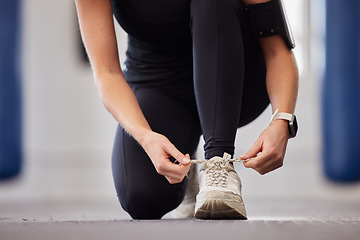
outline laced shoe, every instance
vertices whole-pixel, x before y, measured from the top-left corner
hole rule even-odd
[[[188,181],[185,196],[181,204],[175,209],[173,211],[171,215],[172,218],[183,219],[195,217],[194,216],[196,197],[197,193],[198,195],[199,189],[198,176],[197,165],[192,165],[189,171],[188,176]]]
[[[195,218],[206,219],[247,219],[246,212],[241,193],[241,180],[231,164],[227,160],[231,158],[231,156],[225,152],[223,157],[213,157],[208,163],[202,164],[199,174],[199,183],[200,191],[196,197],[195,214]]]

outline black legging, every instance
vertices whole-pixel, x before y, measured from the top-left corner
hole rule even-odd
[[[197,147],[200,135],[203,134],[205,142],[205,157],[222,156],[225,151],[233,156],[235,136],[237,128],[252,121],[263,112],[269,103],[265,82],[265,65],[262,51],[257,41],[252,38],[243,6],[240,0],[191,0],[191,30],[193,42],[193,71],[191,66],[179,71],[182,81],[148,81],[129,82],[137,98],[141,108],[147,120],[154,131],[164,135],[183,153],[194,154]],[[112,164],[114,180],[119,199],[122,206],[134,219],[158,219],[178,206],[182,201],[186,187],[187,177],[179,184],[169,184],[165,177],[157,173],[151,161],[140,145],[119,126],[117,130],[113,151]],[[128,58],[132,57],[132,48],[139,48],[129,37],[129,45]],[[130,71],[124,71],[126,78],[131,79],[135,75],[130,66]]]

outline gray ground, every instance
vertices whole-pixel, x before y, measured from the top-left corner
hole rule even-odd
[[[26,207],[20,208],[15,204],[2,205],[3,209],[0,220],[0,239],[4,240],[11,239],[110,239],[192,239],[196,237],[203,239],[289,239],[359,239],[360,233],[360,203],[356,202],[344,204],[340,202],[286,201],[248,201],[247,206],[249,220],[244,221],[238,220],[214,220],[180,219],[176,220],[170,219],[142,221],[130,220],[118,207],[103,203],[62,205],[58,204],[33,204],[30,209]]]
[[[166,215],[163,220],[135,221],[130,219],[117,202],[115,196],[101,200],[88,199],[84,200],[61,199],[37,200],[16,199],[0,202],[0,240],[17,239],[114,239],[192,239],[196,237],[203,239],[277,239],[360,239],[360,210],[359,191],[360,187],[358,183],[348,185],[332,183],[324,180],[318,172],[316,165],[308,168],[309,161],[298,165],[294,163],[285,169],[271,175],[265,176],[249,173],[244,168],[237,166],[238,172],[242,175],[243,185],[243,193],[249,219],[245,221],[237,220],[221,220],[171,219],[172,214]]]

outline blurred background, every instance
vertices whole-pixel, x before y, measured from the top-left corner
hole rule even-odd
[[[78,25],[74,1],[23,0],[20,9],[21,28],[20,59],[22,102],[22,162],[20,174],[12,178],[0,180],[0,219],[41,219],[103,219],[128,218],[118,203],[112,180],[111,167],[111,155],[114,136],[117,123],[102,105],[95,87],[91,69],[84,56]],[[300,70],[300,88],[296,112],[299,125],[298,137],[290,140],[284,166],[280,169],[263,176],[238,164],[236,166],[243,183],[243,192],[246,203],[267,200],[296,201],[305,203],[309,201],[327,201],[360,202],[360,185],[358,181],[340,182],[329,180],[324,173],[322,126],[322,87],[325,70],[325,25],[325,0],[285,0],[286,9],[296,42],[295,54]],[[238,131],[236,143],[236,156],[245,153],[267,125],[271,115],[269,107],[257,120]],[[127,43],[126,34],[116,25],[121,62],[124,62]],[[203,153],[201,141],[197,154],[200,159]]]

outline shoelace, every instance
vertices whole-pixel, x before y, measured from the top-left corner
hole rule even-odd
[[[215,162],[223,163],[230,162],[246,162],[252,159],[252,158],[247,159],[245,160],[241,160],[239,156],[238,158],[230,159],[212,159],[206,160],[208,159],[204,159],[196,160],[198,159],[191,160],[191,163],[194,164],[212,163]]]
[[[210,161],[212,162],[205,165],[209,166],[205,171],[207,176],[206,181],[206,185],[209,186],[221,187],[225,188],[227,185],[228,172],[224,168],[226,164],[228,159],[221,159],[221,161]]]
[[[201,164],[205,162],[208,167],[205,171],[207,175],[206,181],[206,185],[208,186],[212,186],[225,188],[227,184],[228,173],[225,169],[226,164],[232,162],[246,162],[252,159],[241,160],[240,157],[233,159],[231,159],[230,155],[224,155],[224,157],[222,158],[218,158],[206,160],[206,159],[195,160],[191,160],[191,163],[196,164]]]
[[[212,186],[225,188],[226,186],[226,185],[228,174],[224,169],[217,171],[216,171],[212,169],[207,169],[206,172],[207,173],[206,184],[208,186]]]

